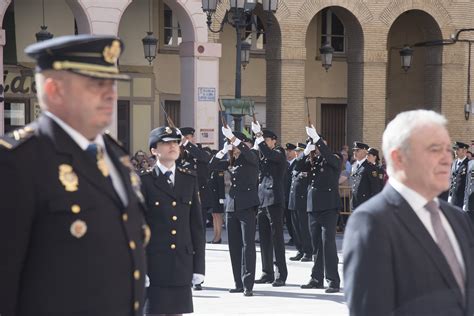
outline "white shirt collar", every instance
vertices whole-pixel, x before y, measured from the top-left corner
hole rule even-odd
[[[48,111],[45,111],[44,114],[51,118],[73,139],[82,150],[86,150],[87,148],[92,142],[90,141],[85,137],[62,120],[52,113]],[[103,138],[101,134],[98,134],[93,142],[99,145],[103,148],[105,148],[105,146]]]
[[[293,162],[293,160],[294,162],[296,158],[294,158],[290,160],[287,162],[291,165]]]
[[[424,208],[428,201],[428,200],[414,190],[405,185],[391,176],[388,181],[391,186],[405,199],[412,209],[416,212]],[[434,198],[434,200],[439,206],[439,202],[437,198]]]
[[[462,160],[458,158],[457,161],[458,164],[463,162],[467,157],[467,156],[462,159]]]
[[[358,160],[357,163],[358,166],[362,165],[365,161],[366,160],[368,159],[366,157],[361,160]]]
[[[176,165],[175,163],[171,168],[169,168],[167,167],[162,164],[161,164],[159,160],[157,160],[156,164],[158,167],[161,173],[164,174],[168,171],[171,171],[173,176],[175,175]]]

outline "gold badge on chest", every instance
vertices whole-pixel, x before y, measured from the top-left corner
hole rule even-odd
[[[59,179],[62,184],[65,188],[66,191],[70,192],[74,192],[78,190],[78,178],[76,174],[73,170],[72,166],[65,164],[61,164],[59,167]]]
[[[79,239],[80,238],[81,238],[86,234],[87,230],[87,226],[85,222],[81,220],[76,220],[71,224],[70,231],[71,235]]]

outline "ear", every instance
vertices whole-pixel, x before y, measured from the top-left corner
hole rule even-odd
[[[150,148],[150,151],[152,155],[156,157],[158,154],[157,149],[155,148]]]
[[[405,162],[405,159],[402,153],[399,149],[395,149],[390,152],[390,156],[394,165],[394,169],[401,169]]]
[[[44,92],[49,102],[53,104],[58,104],[62,103],[63,96],[62,89],[60,85],[59,81],[56,80],[52,78],[47,78],[44,83]]]

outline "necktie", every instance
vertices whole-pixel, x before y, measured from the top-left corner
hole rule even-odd
[[[173,183],[171,179],[172,171],[169,171],[169,170],[164,173],[164,174],[167,180],[167,181],[171,188],[173,188]]]
[[[95,143],[90,143],[92,144],[89,144],[85,151],[95,160],[98,168],[101,172],[104,177],[109,177],[109,171],[105,161],[103,149]]]
[[[430,214],[431,221],[434,231],[439,249],[440,249],[449,265],[456,281],[460,289],[463,296],[465,295],[464,273],[463,272],[455,254],[454,249],[444,228],[442,225],[441,220],[440,213],[441,211],[438,207],[435,201],[432,200],[425,205],[425,209],[427,209]]]

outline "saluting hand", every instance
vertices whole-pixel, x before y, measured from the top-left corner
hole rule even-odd
[[[232,140],[235,136],[232,131],[227,125],[227,127],[223,126],[222,127],[222,132],[225,137],[230,140]]]
[[[254,134],[262,133],[261,132],[261,127],[258,121],[254,122],[256,123],[252,122],[251,124],[251,128]]]
[[[307,145],[303,152],[305,156],[307,156],[311,153],[310,152],[314,151],[316,147],[315,146],[314,144],[307,144]]]
[[[311,127],[306,126],[306,132],[308,136],[312,138],[313,142],[317,142],[320,138],[320,137],[316,131],[316,130],[314,126],[315,125],[311,125]]]

